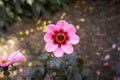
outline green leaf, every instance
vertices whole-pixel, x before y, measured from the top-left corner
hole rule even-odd
[[[38,3],[34,3],[32,6],[32,10],[34,14],[38,19],[39,16],[41,11],[42,5],[41,5]]]
[[[81,72],[82,77],[86,77],[85,78],[93,76],[92,75],[92,71],[88,68],[84,68]]]
[[[52,18],[51,17],[51,15],[49,11],[45,9],[42,9],[43,16],[48,19]]]
[[[41,54],[39,58],[40,60],[44,61],[49,59],[49,53],[45,53],[45,52]]]
[[[114,71],[116,75],[120,75],[120,62],[116,62],[114,66]]]
[[[74,74],[75,80],[82,80],[82,76],[81,76],[80,72],[76,71]]]
[[[26,76],[39,76],[40,77],[44,75],[45,71],[45,67],[42,65],[38,65],[40,66],[35,66],[27,69],[26,74]]]
[[[84,63],[83,59],[79,58],[77,58],[77,67],[80,69]]]
[[[23,13],[23,10],[20,5],[17,4],[15,7],[15,10],[18,11],[16,12],[20,14]]]
[[[28,3],[31,7],[32,5],[34,1],[35,0],[26,0],[27,4]]]
[[[4,4],[2,0],[0,0],[0,6],[4,6]]]
[[[47,64],[49,68],[55,69],[59,70],[61,67],[61,65],[63,61],[62,59],[58,58],[54,57],[56,58],[52,58],[48,63],[49,64]]]

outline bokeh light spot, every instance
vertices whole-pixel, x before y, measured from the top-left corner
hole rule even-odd
[[[36,24],[37,24],[37,25],[41,23],[41,20],[38,20]]]
[[[49,25],[51,23],[53,22],[50,20],[48,20]]]
[[[43,21],[43,25],[46,26],[47,22],[45,21]]]
[[[30,31],[31,33],[34,32],[34,29],[31,28]]]
[[[26,50],[22,50],[21,52],[22,54],[26,54]]]
[[[81,22],[85,22],[85,18],[80,18],[79,21]]]
[[[80,25],[76,25],[76,29],[79,30],[80,29]]]
[[[93,11],[94,8],[91,6],[89,8],[90,11]]]
[[[19,31],[19,35],[23,35],[23,32],[21,31]]]
[[[38,31],[40,31],[40,28],[38,27],[35,29]]]
[[[0,37],[0,43],[3,43],[4,42],[4,38]]]
[[[25,33],[27,35],[29,35],[29,30],[26,30]]]
[[[22,37],[21,36],[20,41],[24,41],[24,38]]]
[[[87,3],[83,0],[82,3],[83,4]]]
[[[6,51],[8,51],[8,45],[5,45],[3,46]]]
[[[40,28],[40,30],[44,29],[41,27],[43,26],[38,27]]]
[[[28,65],[30,68],[32,66],[32,62],[29,62]]]
[[[60,19],[63,19],[65,17],[66,13],[67,12],[63,12],[60,17]]]

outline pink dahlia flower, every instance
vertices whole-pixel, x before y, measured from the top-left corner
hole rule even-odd
[[[0,67],[6,67],[13,64],[17,62],[21,62],[21,61],[25,60],[25,56],[24,56],[19,52],[21,51],[17,51],[13,53],[9,56],[7,55],[9,54],[5,54],[2,56],[0,56]]]
[[[70,44],[76,44],[78,43],[80,39],[78,35],[76,35],[76,31],[75,27],[71,24],[69,24],[64,20],[59,20],[56,25],[52,24],[49,24],[47,27],[46,34],[44,35],[44,39],[46,43],[45,48],[45,50],[49,52],[53,52],[53,54],[57,57],[62,57],[65,51],[66,54],[71,54],[73,51],[73,46]]]

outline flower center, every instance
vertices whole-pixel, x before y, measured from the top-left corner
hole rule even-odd
[[[59,43],[63,43],[65,41],[66,37],[66,35],[62,33],[58,33],[56,36],[55,40]]]
[[[5,59],[1,60],[1,63],[6,63],[7,61],[8,60]]]

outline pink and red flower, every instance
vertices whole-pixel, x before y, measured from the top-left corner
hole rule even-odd
[[[56,25],[52,24],[49,24],[47,27],[46,34],[44,35],[44,39],[46,43],[45,48],[45,50],[49,52],[53,52],[53,54],[57,57],[62,57],[65,51],[66,54],[71,54],[73,51],[73,46],[70,44],[76,44],[78,43],[80,39],[78,35],[76,35],[76,31],[75,27],[71,24],[69,24],[64,20],[59,20]]]
[[[12,53],[9,57],[8,54],[3,54],[5,55],[0,56],[0,67],[6,67],[13,64],[17,62],[21,62],[21,61],[25,60],[25,56],[20,53],[20,51],[15,51],[17,52]]]

